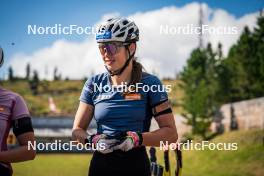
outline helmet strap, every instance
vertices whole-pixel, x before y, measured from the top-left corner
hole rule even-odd
[[[128,52],[129,56],[124,65],[119,69],[115,71],[110,71],[105,64],[106,71],[107,70],[111,76],[120,75],[123,73],[123,72],[128,66],[132,58],[134,57],[135,53],[135,51],[131,56],[130,53],[128,46],[130,45],[125,45],[125,47]]]

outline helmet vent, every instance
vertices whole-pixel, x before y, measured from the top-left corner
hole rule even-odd
[[[114,25],[115,24],[111,24],[109,27],[108,31],[111,31]]]
[[[121,28],[120,32],[121,31],[123,31],[128,27],[125,27]]]
[[[120,29],[120,28],[119,24],[114,30],[113,33],[114,33]]]
[[[123,25],[125,25],[129,22],[126,20],[125,20],[123,21]]]
[[[123,37],[125,33],[126,32],[123,32],[119,34],[115,37]]]
[[[130,28],[132,29],[129,29],[128,34],[130,34],[134,32],[134,28]]]

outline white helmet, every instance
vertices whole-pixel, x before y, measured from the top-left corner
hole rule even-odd
[[[139,32],[138,28],[134,22],[129,20],[125,18],[110,18],[112,19],[108,19],[105,23],[100,26],[98,31],[96,34],[96,41],[99,43],[116,41],[117,42],[130,43],[135,42],[139,40]]]

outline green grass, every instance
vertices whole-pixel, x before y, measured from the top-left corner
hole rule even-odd
[[[244,131],[234,132],[228,133],[218,137],[210,142],[217,143],[223,142],[226,143],[238,143],[238,150],[234,151],[212,151],[208,150],[202,151],[183,151],[184,160],[184,164],[183,175],[192,176],[211,176],[209,175],[218,176],[264,176],[264,147],[263,143],[264,131],[255,130],[253,131]]]
[[[263,144],[264,130],[252,130],[250,131],[246,131],[230,132],[217,137],[211,141],[216,143],[220,142],[231,143],[238,142],[238,151],[211,151],[207,150],[203,151],[183,151],[183,169],[182,176],[264,176],[264,146]],[[54,176],[69,176],[74,175],[79,176],[83,176],[87,175],[87,171],[89,166],[89,162],[91,158],[90,154],[42,154],[37,156],[35,160],[23,163],[19,163],[13,164],[14,172],[14,176]],[[170,152],[170,161],[172,168],[172,173],[174,172],[175,164],[174,153]],[[163,165],[163,152],[157,150],[158,162]]]
[[[14,172],[14,176],[87,176],[89,165],[90,160],[92,155],[90,154],[38,154],[34,161],[29,161],[21,163],[17,163],[13,164]]]

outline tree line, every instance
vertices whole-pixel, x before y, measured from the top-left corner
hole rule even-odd
[[[31,67],[29,63],[26,65],[25,72],[25,77],[22,77],[14,76],[14,72],[12,67],[10,66],[8,69],[8,79],[11,83],[12,82],[20,80],[23,80],[28,81],[29,86],[33,95],[37,95],[38,93],[38,88],[40,85],[40,83],[39,74],[37,70],[33,70],[32,72]],[[56,81],[62,80],[62,76],[61,73],[58,73],[58,69],[56,66],[54,69],[53,76],[53,80]],[[47,81],[44,80],[42,87],[47,87],[48,85]],[[69,78],[64,79],[67,80],[69,80]]]
[[[222,46],[219,42],[218,48],[214,51],[210,43],[209,43],[206,48],[198,48],[192,51],[186,65],[180,75],[180,78],[182,82],[181,87],[185,92],[185,96],[182,105],[184,109],[183,116],[187,119],[187,123],[192,126],[192,133],[200,135],[204,138],[208,138],[208,130],[214,116],[222,104],[235,102],[264,96],[264,18],[261,14],[257,20],[257,25],[251,32],[248,27],[245,27],[237,42],[231,47],[226,57],[223,56],[222,50]]]

